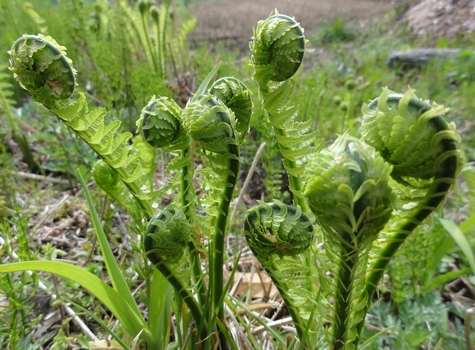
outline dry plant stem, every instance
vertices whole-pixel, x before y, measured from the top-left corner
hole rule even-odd
[[[244,182],[240,192],[234,204],[234,207],[230,218],[230,222],[233,223],[237,210],[238,207],[248,187],[251,180],[256,167],[262,153],[265,147],[266,143],[262,142],[254,158],[250,168],[247,176]]]
[[[292,323],[293,321],[291,317],[286,317],[281,319],[273,321],[267,323],[267,327],[279,327],[288,324]],[[267,328],[263,326],[258,326],[260,327],[256,327],[252,330],[252,334],[255,335],[259,334],[267,330]]]
[[[54,178],[46,176],[29,173],[19,171],[15,172],[14,173],[14,174],[23,178],[36,180],[39,181],[46,181],[51,183],[55,183],[69,185],[70,181],[62,179]]]
[[[472,347],[470,332],[471,334],[471,325],[472,317],[475,312],[475,307],[473,307],[468,310],[467,310],[465,319],[464,324],[465,337],[465,341],[467,346],[467,350],[473,350],[473,345]]]

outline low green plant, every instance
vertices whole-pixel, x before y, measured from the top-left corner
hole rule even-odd
[[[445,121],[446,108],[422,102],[410,89],[404,94],[397,94],[385,88],[378,98],[363,107],[361,138],[342,133],[329,148],[317,149],[313,120],[301,119],[293,99],[294,77],[307,50],[302,28],[290,17],[276,13],[257,25],[251,42],[253,78],[258,85],[260,102],[274,132],[293,196],[293,205],[288,205],[276,200],[250,208],[245,217],[244,234],[252,251],[267,271],[280,293],[293,320],[298,335],[289,346],[296,346],[298,338],[301,348],[314,348],[323,343],[333,349],[358,349],[367,313],[384,272],[401,245],[424,220],[441,206],[453,185],[460,166],[459,137],[452,124]],[[170,337],[170,313],[173,308],[178,336],[175,340],[177,348],[239,348],[239,338],[233,336],[225,309],[243,305],[228,295],[229,282],[225,283],[223,275],[224,241],[229,225],[230,208],[239,174],[241,145],[248,130],[253,105],[249,89],[238,79],[231,77],[218,79],[208,88],[218,67],[212,70],[183,110],[171,99],[154,96],[143,110],[137,124],[139,134],[119,133],[120,121],[105,122],[105,109],[90,109],[85,95],[76,91],[76,73],[62,46],[58,45],[51,37],[24,35],[12,44],[10,64],[16,78],[35,100],[43,105],[95,151],[101,159],[94,167],[93,174],[97,184],[128,211],[134,222],[132,228],[140,234],[144,274],[147,282],[148,322],[143,316],[112,253],[85,182],[79,173],[112,287],[93,274],[75,266],[56,261],[27,261],[0,266],[0,272],[40,270],[74,280],[98,298],[119,320],[125,332],[154,349],[167,348]],[[156,190],[153,180],[157,148],[169,153],[174,157],[166,169],[173,176],[166,186]],[[194,169],[192,141],[199,145],[202,170]],[[164,191],[176,194],[171,204],[158,210]],[[204,195],[196,196],[194,180],[200,185]],[[116,340],[125,346],[124,341],[115,335]],[[317,237],[323,244],[316,245]]]

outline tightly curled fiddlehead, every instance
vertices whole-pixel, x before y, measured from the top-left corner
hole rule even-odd
[[[312,272],[311,267],[304,264],[305,258],[297,256],[308,254],[314,237],[314,231],[312,220],[303,213],[300,208],[296,208],[277,201],[272,203],[266,203],[260,202],[258,206],[252,208],[247,211],[244,232],[249,246],[257,258],[269,274],[284,300],[296,327],[301,341],[304,342],[303,336],[305,332],[306,325],[304,320],[308,320],[312,307],[311,301],[306,299],[311,297],[310,290],[305,290],[306,295],[299,295],[307,282],[306,276],[308,272]]]
[[[373,242],[391,217],[395,200],[395,196],[389,184],[391,168],[373,148],[350,136],[344,135],[338,138],[332,146],[311,158],[306,175],[307,181],[304,192],[310,207],[321,227],[324,235],[325,252],[330,263],[326,268],[333,278],[321,273],[320,281],[327,294],[335,299],[330,313],[324,310],[321,316],[328,319],[332,325],[330,340],[335,349],[353,349],[359,338],[359,332],[355,325],[364,319],[367,296],[364,292],[367,259]]]
[[[203,149],[207,151],[222,154],[229,153],[229,145],[233,144],[237,144],[235,130],[235,116],[231,111],[224,103],[217,99],[211,94],[201,96],[198,100],[190,102],[185,109],[182,117],[184,125],[192,139],[198,141]]]
[[[172,263],[179,261],[184,255],[184,250],[191,239],[191,226],[181,210],[175,209],[164,209],[153,217],[150,221],[147,227],[144,242],[145,249],[147,256],[154,266],[156,266],[163,262]]]
[[[273,254],[280,256],[294,256],[308,249],[313,240],[314,232],[312,224],[309,218],[298,208],[290,206],[278,201],[269,204],[263,203],[248,210],[244,231],[249,246],[257,258],[264,260],[271,259]]]
[[[257,26],[254,30],[254,34],[253,39],[250,43],[250,48],[252,52],[251,64],[255,67],[255,79],[263,88],[268,81],[281,82],[290,79],[296,72],[301,65],[305,50],[305,39],[303,34],[303,30],[294,19],[285,15],[276,14],[263,21],[259,21]]]
[[[140,119],[137,122],[137,126],[144,138],[152,147],[159,148],[170,146],[178,143],[185,142],[187,143],[188,139],[181,125],[181,118],[182,110],[176,103],[176,102],[165,97],[158,97],[158,99],[154,95],[147,105],[143,108]]]
[[[284,160],[284,166],[289,175],[289,187],[293,194],[296,205],[300,206],[304,212],[308,211],[307,205],[303,197],[300,175],[304,167],[305,158],[313,152],[310,146],[315,138],[315,133],[311,129],[312,122],[310,119],[303,121],[299,120],[298,105],[293,104],[292,95],[295,85],[291,79],[301,64],[305,51],[305,40],[302,29],[296,21],[285,15],[277,14],[259,22],[250,45],[252,53],[251,64],[254,68],[253,78],[259,85],[261,97],[263,101],[263,107],[267,111],[270,123],[274,129],[279,148]]]
[[[10,68],[14,73],[15,77],[20,83],[32,96],[34,100],[50,107],[54,105],[57,100],[62,100],[67,99],[72,96],[75,90],[76,82],[75,76],[76,72],[72,65],[72,61],[66,56],[65,47],[59,45],[53,38],[41,35],[25,35],[15,41],[9,53],[11,55],[10,62]]]
[[[249,124],[252,112],[253,105],[250,91],[243,82],[236,78],[233,77],[219,78],[209,89],[210,94],[214,96],[221,101],[230,109],[234,112],[236,120],[236,129],[240,135],[240,141],[242,142],[249,128]]]
[[[183,259],[185,255],[185,249],[191,240],[192,234],[192,227],[183,213],[180,209],[172,209],[166,208],[151,218],[146,229],[144,241],[144,246],[147,257],[153,265],[156,268],[164,275],[189,308],[200,329],[206,334],[205,323],[204,323],[202,310],[193,296],[191,292],[191,288],[184,282],[179,273],[176,263]]]

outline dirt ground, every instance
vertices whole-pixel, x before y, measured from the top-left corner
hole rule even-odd
[[[249,40],[252,36],[252,30],[258,21],[267,18],[275,8],[281,13],[295,18],[307,32],[317,29],[319,25],[330,22],[336,18],[340,18],[346,21],[356,20],[367,21],[383,16],[397,6],[418,4],[419,0],[279,0],[275,1],[263,0],[215,0],[190,5],[194,14],[197,18],[196,31],[188,38],[195,41],[200,41],[204,39],[221,40],[230,45],[247,46]]]

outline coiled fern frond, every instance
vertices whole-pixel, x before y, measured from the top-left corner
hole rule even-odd
[[[147,142],[154,148],[162,148],[181,149],[188,146],[189,140],[186,133],[181,124],[181,120],[182,110],[176,102],[165,97],[157,97],[153,96],[147,105],[143,109],[140,118],[137,122],[137,128]]]
[[[184,251],[191,238],[192,227],[181,210],[173,209],[164,209],[150,220],[146,230],[144,244],[147,256],[154,266],[163,262],[172,263],[177,262],[184,257]]]
[[[368,270],[365,290],[370,301],[390,260],[409,235],[433,212],[437,210],[444,202],[448,193],[454,184],[462,163],[458,145],[460,137],[456,131],[453,123],[447,123],[445,114],[448,110],[434,103],[433,106],[417,98],[412,89],[403,94],[396,94],[384,88],[381,96],[362,108],[363,114],[362,134],[365,141],[374,146],[393,168],[392,176],[398,183],[395,188],[403,201],[409,204],[397,211],[399,219],[390,224],[385,239],[379,244]],[[361,321],[357,329],[362,330],[365,321]]]
[[[391,166],[370,146],[353,137],[342,135],[328,148],[313,156],[309,162],[306,174],[307,181],[304,192],[310,207],[323,232],[324,244],[327,261],[322,261],[325,272],[320,274],[320,283],[325,292],[326,297],[335,299],[332,306],[329,302],[326,309],[319,308],[320,317],[328,320],[332,326],[327,339],[336,348],[352,349],[359,338],[359,331],[355,326],[364,319],[367,296],[364,290],[366,271],[369,253],[373,243],[392,215],[396,197],[389,184],[390,180]]]
[[[312,312],[314,296],[306,289],[308,281],[307,277],[308,272],[312,272],[312,266],[306,265],[306,259],[300,255],[310,254],[309,249],[314,239],[314,230],[312,220],[304,214],[300,208],[287,205],[279,201],[269,203],[259,202],[258,206],[252,208],[247,211],[244,232],[249,246],[259,261],[267,271],[282,296],[291,315],[302,341],[305,333],[306,323],[310,321],[310,316]],[[307,291],[302,294],[303,290]]]
[[[296,208],[278,201],[269,204],[261,202],[259,205],[248,210],[247,215],[245,230],[244,230],[249,246],[253,252],[261,261],[268,260],[272,260],[274,254],[280,257],[285,256],[294,256],[303,252],[308,249],[313,239],[314,232],[311,220],[303,213],[300,208]]]
[[[240,134],[239,138],[242,143],[248,131],[250,120],[252,114],[253,104],[250,91],[244,83],[238,79],[233,77],[226,77],[219,79],[213,83],[209,90],[210,94],[214,96],[219,100],[224,103],[227,107],[233,111],[236,119],[236,131]]]
[[[26,90],[31,94],[34,100],[48,107],[52,107],[59,100],[65,100],[72,96],[75,91],[76,83],[76,71],[72,66],[72,62],[66,55],[66,48],[60,45],[52,38],[39,34],[38,36],[25,34],[15,41],[10,51],[10,68],[21,85]]]
[[[313,152],[311,145],[315,141],[316,134],[311,130],[312,120],[299,121],[298,116],[298,106],[292,103],[292,95],[295,85],[291,79],[301,65],[306,50],[305,45],[306,41],[303,34],[303,30],[295,20],[287,16],[276,13],[265,20],[259,22],[250,45],[252,53],[251,64],[254,68],[253,78],[259,85],[261,97],[263,101],[263,107],[267,111],[270,122],[273,126],[280,151],[284,159],[284,166],[289,175],[289,186],[294,196],[294,200],[305,212],[309,212],[302,191],[302,182],[300,175],[304,169],[305,157]]]
[[[118,131],[121,124],[119,120],[106,124],[104,118],[107,111],[103,108],[98,108],[90,111],[84,94],[80,92],[75,92],[76,82],[75,78],[76,72],[73,67],[70,59],[66,57],[65,49],[57,44],[51,37],[25,35],[15,42],[10,52],[10,68],[21,85],[32,95],[33,99],[46,107],[90,146],[117,174],[137,200],[148,215],[152,214],[151,200],[153,196],[153,191],[143,191],[142,187],[150,188],[150,179],[155,169],[154,158],[155,150],[143,142],[140,137],[135,138],[132,145],[128,144],[133,134],[126,132],[119,135]]]
[[[305,40],[303,30],[295,20],[287,15],[276,14],[263,21],[259,21],[257,26],[254,30],[253,38],[249,45],[252,52],[251,64],[255,67],[254,79],[260,84],[262,90],[266,91],[266,85],[269,81],[280,82],[288,80],[296,73],[302,62],[305,50]]]

